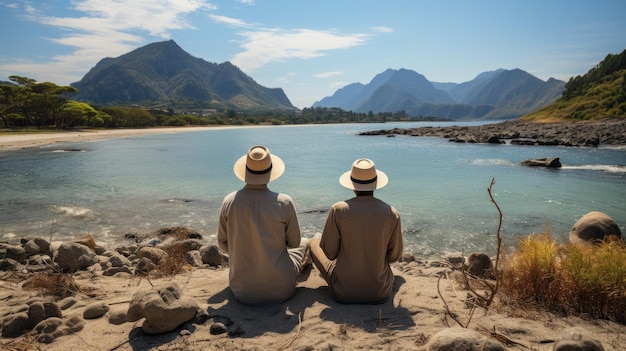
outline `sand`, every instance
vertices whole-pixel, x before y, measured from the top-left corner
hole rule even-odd
[[[75,296],[78,302],[63,313],[64,320],[76,315],[82,316],[85,306],[97,301],[107,303],[112,310],[106,315],[96,319],[85,320],[85,327],[77,333],[60,337],[50,344],[34,344],[37,350],[317,350],[418,350],[436,333],[443,329],[460,326],[446,311],[446,304],[462,324],[487,336],[509,341],[508,350],[552,350],[554,341],[564,329],[573,326],[583,327],[602,343],[606,351],[621,351],[626,341],[626,326],[607,321],[561,316],[546,312],[524,311],[498,304],[486,309],[478,308],[472,316],[464,303],[467,291],[446,273],[448,269],[415,262],[394,264],[395,283],[393,297],[382,305],[345,305],[334,302],[325,283],[315,268],[311,267],[305,271],[298,284],[296,294],[289,301],[270,307],[249,307],[236,302],[228,287],[228,268],[195,268],[172,277],[151,280],[125,274],[107,277],[97,273],[85,272],[74,276],[80,290]],[[195,298],[202,311],[208,312],[208,320],[185,323],[175,331],[158,335],[147,335],[140,330],[142,320],[115,325],[108,322],[108,316],[117,309],[126,310],[134,292],[171,280],[175,281],[183,290],[183,295]],[[0,316],[35,297],[38,293],[24,290],[16,279],[6,279],[8,272],[3,272],[4,279],[0,280]],[[210,334],[210,325],[223,320],[233,321],[242,335],[230,336],[226,333],[217,335]],[[34,342],[26,337],[0,339],[0,349],[7,349]]]
[[[174,133],[200,131],[218,128],[224,129],[229,128],[242,128],[231,126],[212,126],[208,127],[167,127],[136,129],[118,129],[96,130],[68,131],[59,131],[40,133],[19,134],[15,133],[0,134],[0,151],[17,149],[42,147],[60,143],[72,143],[92,141],[114,138],[119,138],[132,137],[150,134]]]

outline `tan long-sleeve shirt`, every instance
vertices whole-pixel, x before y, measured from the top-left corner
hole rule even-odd
[[[349,200],[336,203],[331,208],[323,232],[320,245],[329,259],[336,259],[335,266],[331,273],[329,284],[330,290],[338,301],[350,303],[369,303],[386,299],[391,294],[394,277],[389,264],[398,260],[402,256],[403,244],[400,216],[397,210],[383,201],[371,196],[358,196]]]
[[[277,193],[269,190],[266,185],[247,185],[242,189],[225,196],[220,213],[218,231],[218,246],[229,254],[229,285],[235,296],[240,302],[253,305],[280,302],[294,295],[298,270],[289,256],[287,248],[299,247],[301,238],[300,228],[294,203],[288,195]]]

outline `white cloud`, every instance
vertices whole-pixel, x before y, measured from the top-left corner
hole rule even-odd
[[[370,29],[376,32],[385,33],[390,33],[394,31],[393,28],[381,26],[373,26],[375,27],[370,27]]]
[[[330,50],[345,49],[363,44],[368,35],[364,34],[340,34],[329,31],[307,30],[309,29],[285,30],[276,28],[256,31],[246,31],[237,33],[245,38],[241,46],[246,50],[234,56],[231,62],[245,71],[251,71],[267,64],[292,58],[307,59],[323,56]]]
[[[251,27],[246,22],[241,20],[229,17],[211,14],[209,14],[209,18],[210,18],[216,22],[239,27]]]
[[[237,2],[248,5],[255,5],[255,0],[237,0]]]
[[[39,75],[52,79],[58,78],[58,84],[69,84],[68,79],[76,81],[90,68],[102,58],[120,55],[133,49],[144,40],[140,33],[145,33],[166,39],[170,36],[171,30],[192,29],[192,25],[186,21],[185,15],[201,10],[213,10],[217,8],[203,0],[169,0],[147,1],[105,0],[85,0],[72,2],[74,10],[85,14],[78,17],[56,17],[43,15],[44,11],[27,4],[24,10],[27,19],[65,30],[63,37],[47,39],[53,42],[75,48],[70,54],[56,56],[49,62],[38,63],[31,60],[21,58],[2,63],[2,71],[15,72],[26,72],[34,78]]]
[[[319,78],[328,78],[336,76],[341,75],[344,73],[342,72],[337,71],[334,71],[330,72],[326,72],[322,73],[314,74],[314,77]]]

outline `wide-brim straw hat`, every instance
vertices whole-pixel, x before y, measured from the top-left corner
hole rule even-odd
[[[342,174],[339,179],[339,183],[346,188],[358,191],[372,191],[384,187],[388,182],[388,176],[383,172],[376,169],[374,162],[366,158],[362,158],[354,161],[351,170]]]
[[[268,148],[260,145],[250,147],[247,153],[236,161],[233,168],[236,176],[245,183],[255,185],[266,184],[280,177],[285,172],[285,164],[278,156],[271,154]]]

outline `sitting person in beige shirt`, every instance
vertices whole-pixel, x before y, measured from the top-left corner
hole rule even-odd
[[[234,166],[234,174],[246,184],[243,188],[227,195],[224,199],[220,210],[218,232],[218,246],[229,255],[229,286],[235,297],[239,302],[250,305],[264,305],[278,303],[289,299],[295,292],[297,278],[304,266],[308,248],[308,239],[302,238],[295,206],[290,196],[269,190],[267,184],[281,176],[286,168],[282,159],[270,153],[266,146],[252,146],[247,154],[238,159]]]
[[[353,162],[351,171],[342,174],[339,180],[341,185],[354,191],[356,197],[336,203],[331,207],[320,239],[311,239],[309,243],[313,262],[327,283],[334,299],[341,303],[382,303],[391,295],[394,277],[389,264],[396,261],[401,257],[403,249],[400,215],[396,209],[373,196],[374,190],[382,188],[389,182],[386,174],[376,169],[374,163],[368,159],[359,159]]]

